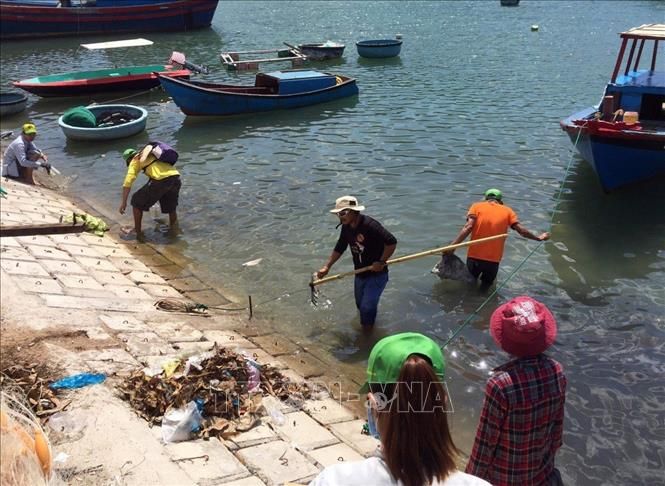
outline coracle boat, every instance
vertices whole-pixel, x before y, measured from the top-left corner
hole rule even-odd
[[[648,24],[620,33],[622,43],[612,75],[599,105],[587,108],[568,117],[560,122],[561,127],[568,135],[578,151],[593,167],[603,188],[607,192],[628,184],[648,179],[665,173],[665,70],[661,64],[658,70],[656,64],[659,48],[665,39],[665,24]],[[627,47],[631,47],[624,66],[624,57]],[[645,60],[646,68],[640,70],[640,61]]]
[[[21,93],[8,91],[0,92],[0,115],[2,117],[22,112],[26,108],[27,102],[27,96]]]
[[[354,78],[311,70],[288,70],[265,73],[257,73],[254,86],[216,84],[182,80],[160,75],[158,76],[164,90],[171,96],[178,107],[187,115],[200,115],[217,116],[250,113],[302,107],[330,101],[358,94],[358,87]]]
[[[345,48],[344,44],[328,41],[321,43],[306,43],[297,45],[297,49],[309,59],[315,61],[333,59],[342,57]]]
[[[78,140],[109,140],[128,137],[141,132],[145,130],[148,114],[146,110],[137,106],[122,104],[110,104],[106,105],[96,105],[85,107],[78,107],[90,113],[87,117],[77,113],[72,113],[76,108],[65,113],[59,118],[58,123],[67,138]]]
[[[71,72],[37,77],[14,82],[14,86],[39,96],[50,97],[77,96],[103,92],[126,91],[137,91],[150,89],[159,85],[158,74],[165,77],[189,78],[191,72],[186,69],[178,69],[170,65],[146,65],[86,71]]]
[[[356,42],[357,52],[361,57],[370,58],[388,58],[397,56],[401,53],[402,39],[379,39],[377,40],[365,40]]]
[[[0,39],[37,38],[48,36],[85,35],[92,34],[116,34],[120,33],[161,31],[168,32],[191,30],[210,26],[219,0],[111,0],[29,1],[3,0],[0,3]]]

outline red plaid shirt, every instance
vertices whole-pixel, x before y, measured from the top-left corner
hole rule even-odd
[[[516,359],[497,368],[487,384],[485,398],[475,441],[466,472],[482,478],[496,486],[509,485],[527,486],[548,484],[552,480],[555,454],[562,444],[562,437],[566,381],[561,364],[545,355],[541,354],[534,357]]]

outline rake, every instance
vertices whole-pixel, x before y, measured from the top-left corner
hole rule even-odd
[[[411,254],[388,260],[385,265],[392,265],[416,259],[427,256],[445,253],[445,252],[459,248],[495,240],[507,238],[507,233],[494,236],[468,241]],[[322,284],[341,279],[350,276],[366,272],[370,270],[372,266],[367,266],[361,268],[318,279],[316,279],[316,274],[313,274],[309,283],[311,292],[311,302],[315,307],[318,303],[318,297],[319,291],[315,288]]]

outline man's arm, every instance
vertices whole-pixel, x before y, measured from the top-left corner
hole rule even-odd
[[[342,253],[335,250],[333,250],[327,262],[317,273],[317,278],[321,279],[326,275],[327,275],[330,269],[334,264],[340,257]]]
[[[533,233],[519,223],[519,222],[512,224],[511,228],[519,233],[522,237],[536,241],[547,241],[550,237],[550,232],[544,232],[537,236],[533,234]]]
[[[371,271],[378,272],[382,271],[385,267],[387,262],[393,254],[396,248],[396,242],[395,244],[385,245],[380,261],[374,262],[372,263],[372,267]]]
[[[130,192],[131,188],[132,187],[123,187],[121,203],[119,210],[120,214],[124,214],[126,209],[128,196]]]
[[[123,184],[122,198],[121,203],[119,210],[120,214],[124,214],[126,209],[128,196],[130,192],[132,186],[137,177],[140,170],[140,166],[139,161],[135,159],[130,162],[127,171]]]
[[[476,216],[469,214],[467,217],[467,221],[460,231],[456,238],[449,244],[452,245],[458,244],[464,241],[471,233],[476,221]],[[445,253],[454,253],[455,249],[449,251]]]

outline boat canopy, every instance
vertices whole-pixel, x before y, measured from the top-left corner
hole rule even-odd
[[[107,49],[129,47],[145,46],[152,45],[154,42],[143,38],[137,38],[135,39],[121,40],[97,43],[81,44],[81,46],[89,50]]]
[[[619,33],[622,40],[621,46],[610,82],[615,83],[619,74],[623,61],[628,41],[632,40],[630,51],[625,64],[623,75],[627,76],[632,72],[638,72],[640,62],[645,44],[647,40],[651,41],[652,47],[651,62],[649,71],[653,72],[656,71],[656,61],[659,48],[659,41],[665,40],[665,24],[645,24],[639,27],[633,28],[625,32]]]

